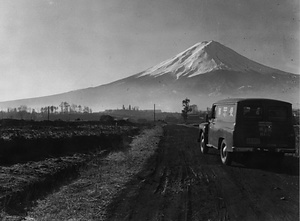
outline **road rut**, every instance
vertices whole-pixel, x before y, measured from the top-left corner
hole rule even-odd
[[[118,194],[108,208],[108,220],[273,220],[299,220],[299,158],[290,156],[285,159],[281,168],[266,165],[262,166],[245,166],[236,162],[230,167],[221,164],[219,154],[216,150],[212,150],[206,155],[201,154],[197,143],[198,129],[174,125],[166,125],[164,129],[164,134],[155,155],[150,158],[141,172],[127,184],[125,188]]]

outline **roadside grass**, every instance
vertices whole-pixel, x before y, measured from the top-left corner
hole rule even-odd
[[[36,205],[31,211],[30,210],[24,220],[67,220],[71,221],[84,220],[105,220],[107,207],[120,190],[122,190],[127,182],[142,169],[145,162],[156,150],[163,131],[162,126],[157,126],[153,128],[146,129],[139,135],[135,137],[129,147],[122,151],[112,152],[104,158],[96,157],[82,170],[78,179],[69,185],[62,187],[59,191],[52,194],[43,199],[37,201]]]

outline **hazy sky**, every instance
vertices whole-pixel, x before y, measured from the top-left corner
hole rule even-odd
[[[285,71],[299,74],[300,13],[298,0],[164,0],[0,0],[0,101],[48,95],[104,84],[135,74],[172,57],[198,42],[204,41],[215,40],[249,58],[265,65]]]

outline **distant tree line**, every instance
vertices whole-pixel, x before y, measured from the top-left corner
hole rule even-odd
[[[139,109],[139,107],[138,106],[134,106],[134,107],[130,105],[129,104],[128,109],[124,106],[126,105],[122,105],[122,110],[129,110],[138,111]]]
[[[20,105],[19,107],[15,108],[8,108],[5,110],[1,110],[1,114],[0,116],[3,120],[3,118],[25,119],[30,119],[34,120],[38,118],[40,118],[40,116],[47,116],[55,114],[55,115],[62,114],[88,114],[93,113],[92,109],[90,107],[86,106],[78,105],[74,104],[70,104],[67,102],[61,102],[59,106],[52,106],[54,105],[37,108],[32,108],[25,105]]]

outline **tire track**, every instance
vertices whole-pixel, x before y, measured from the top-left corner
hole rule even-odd
[[[164,127],[164,136],[161,140],[159,147],[154,157],[148,167],[144,168],[144,173],[148,174],[138,186],[134,187],[137,191],[134,193],[132,198],[126,198],[122,199],[124,203],[118,204],[122,207],[131,209],[130,210],[120,209],[127,212],[123,220],[177,220],[181,221],[216,220],[229,221],[236,220],[297,220],[299,214],[297,208],[300,201],[296,199],[298,187],[297,177],[292,177],[285,174],[278,174],[271,171],[263,171],[236,165],[229,167],[222,165],[219,159],[219,155],[212,152],[206,155],[201,154],[198,146],[196,142],[198,131],[192,128],[172,125]],[[286,194],[286,200],[275,202],[274,192],[278,194],[281,192]],[[124,189],[124,193],[130,192],[133,188]],[[287,190],[289,186],[293,187],[289,189],[290,193]],[[275,184],[278,188],[274,189]],[[266,178],[263,174],[267,174]],[[286,184],[283,182],[290,182]]]

